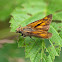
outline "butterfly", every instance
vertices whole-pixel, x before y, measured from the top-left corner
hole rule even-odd
[[[49,39],[52,35],[53,34],[48,32],[50,26],[49,26],[52,20],[52,14],[51,14],[47,16],[42,19],[36,21],[31,23],[24,27],[20,27],[16,29],[16,33],[21,33],[23,37],[24,35],[24,37],[27,36],[31,36],[29,37],[35,36],[36,37],[48,39],[48,37]]]

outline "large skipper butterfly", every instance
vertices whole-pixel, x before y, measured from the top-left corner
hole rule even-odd
[[[41,38],[50,38],[52,35],[53,34],[48,32],[49,28],[49,24],[51,23],[52,19],[52,14],[51,14],[47,16],[42,19],[36,21],[31,23],[24,27],[20,27],[16,29],[16,30],[17,33],[21,33],[23,37],[24,36],[31,36],[29,37],[33,36]]]

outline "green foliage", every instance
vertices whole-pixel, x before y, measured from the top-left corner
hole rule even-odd
[[[62,34],[61,36],[62,32],[62,29],[61,31],[62,27],[62,22],[60,23],[58,23],[54,22],[54,20],[60,21],[59,20],[61,21],[62,19],[62,10],[61,12],[62,8],[58,6],[61,6],[61,2],[62,0],[57,1],[55,0],[41,0],[37,1],[39,0],[33,0],[35,1],[29,0],[30,1],[27,0],[27,3],[26,1],[23,5],[22,3],[22,8],[17,7],[12,13],[13,18],[12,18],[10,22],[11,23],[10,27],[11,25],[11,31],[14,32],[15,32],[16,28],[18,28],[21,24],[22,27],[25,26],[30,23],[37,20],[42,18],[49,14],[53,14],[53,21],[51,24],[50,27],[49,32],[50,32],[54,35],[49,39],[44,39],[33,37],[32,38],[32,39],[28,37],[24,38],[24,39],[20,36],[19,42],[18,43],[19,47],[25,47],[25,54],[26,58],[30,58],[31,62],[41,62],[39,61],[46,62],[53,62],[55,58],[55,56],[59,56],[61,50],[62,44]],[[58,2],[59,4],[60,5],[57,4]]]
[[[12,59],[16,58],[20,58],[20,57],[24,58],[24,48],[18,48],[16,43],[12,44],[6,44],[1,48],[0,49],[0,62],[11,62],[10,60],[12,57]]]
[[[13,10],[14,8],[19,6],[20,8],[21,6],[21,4],[25,1],[23,0],[20,1],[20,0],[15,1],[17,0],[7,0],[3,1],[5,0],[0,0],[0,21],[4,21],[9,18],[10,18],[10,14]]]
[[[15,5],[14,0],[7,0],[3,1],[5,0],[0,0],[0,20],[2,20],[2,21],[7,19],[8,17],[9,19],[9,14],[11,13],[14,7],[11,6]]]

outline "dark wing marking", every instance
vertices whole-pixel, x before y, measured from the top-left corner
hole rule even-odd
[[[27,25],[28,26],[34,29],[39,30],[41,29],[42,30],[48,31],[49,27],[50,22],[51,24],[52,18],[52,14],[51,14],[47,16],[42,19],[38,20]]]

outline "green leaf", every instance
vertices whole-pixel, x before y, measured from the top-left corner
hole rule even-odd
[[[17,43],[12,43],[14,44],[4,44],[2,48],[0,48],[0,62],[6,62],[13,61],[11,62],[17,61],[13,58],[18,58],[16,59],[20,58],[19,59],[22,57],[23,59],[25,55],[24,54],[24,48],[18,48]],[[13,60],[10,60],[11,59]]]
[[[25,54],[26,58],[30,58],[31,62],[41,62],[39,61],[46,62],[53,62],[55,58],[55,56],[59,56],[61,50],[62,44],[62,37],[61,39],[62,35],[60,35],[60,32],[56,32],[59,30],[62,31],[61,29],[62,23],[58,23],[58,24],[54,22],[52,22],[50,26],[49,32],[51,32],[53,34],[51,38],[47,40],[48,39],[43,39],[34,37],[30,38],[28,37],[22,38],[22,37],[21,35],[18,43],[19,47],[25,47]],[[10,27],[11,25],[11,31],[14,32],[15,32],[16,28],[18,28],[20,24],[22,27],[23,27],[32,22],[40,19],[44,17],[48,14],[53,14],[53,20],[62,20],[62,17],[59,15],[62,13],[58,12],[56,14],[56,10],[62,9],[60,8],[62,7],[58,8],[57,6],[53,6],[52,3],[55,4],[55,1],[49,1],[50,0],[46,1],[40,0],[41,1],[34,0],[32,3],[32,0],[28,1],[22,5],[22,8],[16,8],[12,13],[13,18],[12,18],[10,22],[11,23]],[[55,7],[55,10],[54,8],[51,10],[50,10],[52,7]],[[48,5],[47,4],[48,1]],[[28,2],[30,3],[27,3]]]
[[[53,19],[56,20],[61,20],[62,22],[62,6],[61,8],[62,3],[61,5],[62,0],[47,0],[47,4],[48,2],[47,7],[47,14],[52,13],[53,15]]]
[[[16,7],[21,7],[21,5],[24,1],[25,0],[20,0],[22,1],[18,0],[14,1],[16,0],[7,0],[3,1],[5,0],[0,0],[0,21],[4,21],[9,18],[10,18],[10,14],[14,9]]]
[[[61,22],[59,23],[52,22],[51,24],[56,30],[60,32],[61,30],[62,32],[62,23]]]
[[[4,0],[0,0],[0,4],[1,2],[0,7],[0,21],[3,21],[10,17],[10,13],[11,13],[15,6],[14,0],[10,0],[9,2],[9,0],[5,0],[4,2]]]

